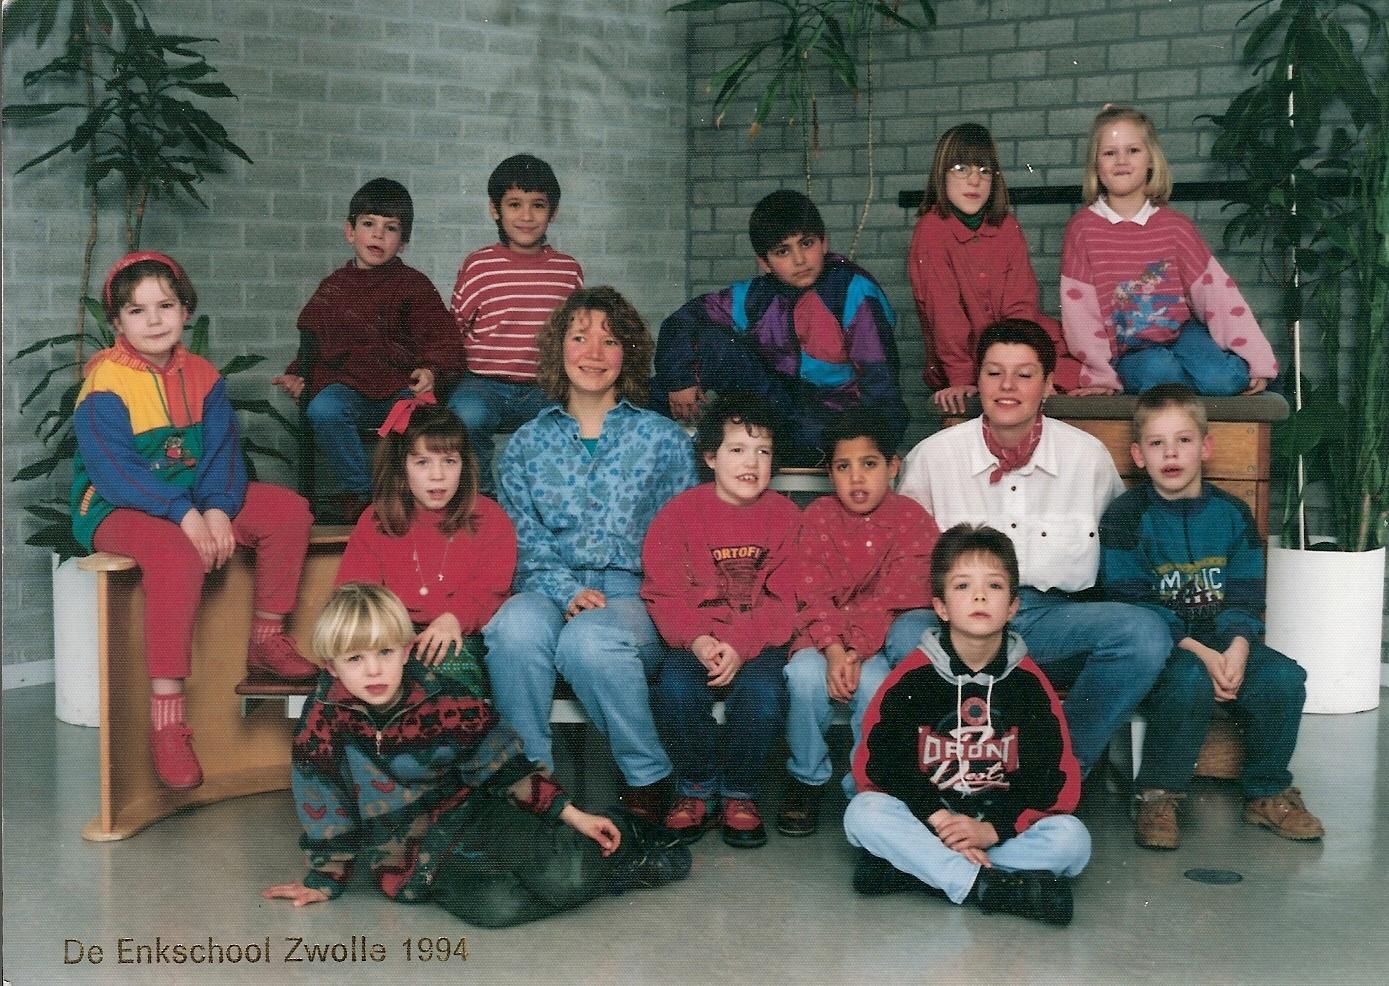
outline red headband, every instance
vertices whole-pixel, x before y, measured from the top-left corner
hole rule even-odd
[[[401,399],[395,402],[377,433],[381,437],[385,437],[390,433],[404,434],[409,424],[413,412],[421,405],[436,405],[437,401],[432,391],[426,391],[414,397]]]
[[[168,266],[176,283],[186,281],[186,276],[177,262],[165,254],[153,251],[139,251],[127,254],[113,265],[107,275],[103,287],[103,303],[109,309],[111,305],[111,285],[116,275],[137,263],[144,261],[153,261]]]

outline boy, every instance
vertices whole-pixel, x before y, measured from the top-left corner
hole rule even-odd
[[[853,703],[852,729],[857,746],[865,708],[890,670],[882,651],[889,627],[900,613],[931,604],[930,554],[940,532],[931,516],[917,503],[891,491],[900,466],[883,416],[873,409],[853,408],[836,415],[823,433],[834,496],[817,498],[804,510],[798,544],[800,625],[785,672],[789,697],[787,783],[776,827],[786,836],[809,836],[817,830],[820,795],[833,769],[825,739],[831,716],[831,701]],[[853,795],[851,775],[845,779],[846,794]]]
[[[693,299],[665,320],[658,336],[653,393],[654,409],[686,422],[695,419],[708,391],[755,393],[773,404],[788,422],[781,459],[792,466],[819,466],[824,459],[823,426],[833,412],[859,405],[877,408],[888,420],[892,448],[899,442],[909,418],[898,385],[898,359],[893,332],[895,315],[881,288],[868,273],[842,257],[830,253],[823,217],[809,198],[798,192],[782,189],[763,198],[752,211],[748,231],[762,276]]]
[[[470,924],[499,927],[537,919],[578,905],[606,892],[655,887],[683,878],[691,867],[688,849],[657,847],[641,824],[621,814],[615,819],[583,812],[523,751],[521,740],[483,698],[407,659],[414,631],[401,601],[383,586],[348,582],[334,591],[314,628],[311,649],[326,672],[299,722],[292,753],[292,787],[311,869],[304,881],[268,887],[262,897],[290,899],[298,906],[334,899],[343,892],[358,858],[367,863],[381,892],[405,903],[431,899]]]
[[[1108,595],[1158,612],[1172,632],[1173,651],[1145,703],[1150,723],[1136,785],[1135,843],[1149,849],[1176,849],[1181,842],[1176,805],[1186,795],[1216,702],[1227,702],[1244,727],[1246,755],[1241,774],[1245,821],[1295,841],[1321,838],[1323,825],[1306,808],[1287,768],[1296,744],[1305,693],[1305,671],[1293,660],[1261,643],[1258,613],[1264,605],[1263,552],[1252,517],[1244,502],[1202,481],[1203,466],[1213,451],[1204,402],[1187,386],[1172,384],[1153,387],[1137,400],[1133,421],[1132,460],[1149,475],[1149,483],[1124,493],[1107,508],[1101,524],[1101,580]]]
[[[641,553],[645,575],[641,595],[670,651],[653,691],[652,706],[679,783],[678,796],[664,823],[686,843],[696,841],[713,822],[710,800],[717,792],[723,800],[719,818],[725,843],[747,849],[765,844],[767,835],[756,805],[767,754],[784,726],[786,701],[782,670],[795,625],[793,552],[800,514],[789,499],[767,489],[771,476],[775,427],[771,407],[758,397],[722,395],[710,405],[699,426],[694,448],[714,480],[675,496],[653,519]],[[716,756],[716,726],[710,710],[717,696],[726,696],[727,734],[722,764]]]
[[[354,523],[371,498],[371,483],[360,430],[378,427],[397,398],[430,391],[462,371],[455,327],[439,294],[427,277],[398,259],[412,237],[413,201],[403,185],[383,177],[364,183],[351,199],[343,233],[354,254],[350,261],[323,280],[297,319],[301,340],[298,355],[284,373],[271,380],[297,400],[307,393],[306,413],[317,444],[341,485],[337,509],[347,523]]]
[[[960,524],[940,535],[932,560],[933,606],[943,627],[924,634],[918,648],[896,667],[870,704],[854,766],[859,791],[845,812],[844,825],[849,841],[859,849],[853,887],[864,894],[886,893],[926,884],[957,904],[973,901],[986,913],[999,910],[1059,925],[1069,924],[1073,908],[1069,880],[1080,873],[1090,858],[1090,837],[1084,825],[1071,814],[1080,794],[1080,773],[1058,697],[1016,633],[1008,632],[1008,621],[1018,609],[1019,568],[1011,539],[994,529]]]
[[[579,262],[546,244],[547,229],[558,214],[561,190],[551,166],[530,154],[517,154],[502,161],[488,179],[489,212],[498,229],[499,242],[472,252],[461,264],[450,304],[463,340],[468,371],[449,399],[449,406],[466,425],[478,459],[480,492],[493,496],[493,436],[499,429],[514,430],[552,403],[536,383],[538,362],[537,335],[551,312],[584,283]]]

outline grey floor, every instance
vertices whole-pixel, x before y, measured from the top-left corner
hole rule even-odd
[[[84,844],[78,830],[96,812],[96,731],[55,722],[50,685],[3,693],[4,979],[10,983],[258,984],[427,982],[526,983],[1369,983],[1389,983],[1389,823],[1379,776],[1389,750],[1389,711],[1305,719],[1294,768],[1300,785],[1330,832],[1324,844],[1293,844],[1240,825],[1236,791],[1216,782],[1200,782],[1191,799],[1183,849],[1164,855],[1136,850],[1122,798],[1093,784],[1080,811],[1095,837],[1095,859],[1076,884],[1077,918],[1066,930],[1004,916],[984,916],[919,894],[864,900],[849,889],[851,855],[837,824],[843,801],[832,801],[820,834],[808,840],[773,839],[760,851],[734,851],[711,835],[695,847],[694,873],[677,888],[601,900],[586,909],[527,927],[501,931],[471,930],[432,906],[394,905],[360,882],[339,901],[298,910],[258,899],[261,886],[302,875],[296,825],[287,793],[241,799],[171,818],[124,843]],[[119,939],[151,943],[157,936],[165,942],[270,943],[271,962],[257,965],[118,965]],[[291,938],[347,945],[356,935],[385,945],[385,962],[285,963]],[[407,961],[404,939],[467,937],[467,962]],[[66,939],[104,948],[102,964],[64,965]],[[1244,880],[1229,886],[1204,885],[1182,876],[1194,867],[1237,871]],[[600,802],[607,765],[597,761],[588,771]]]

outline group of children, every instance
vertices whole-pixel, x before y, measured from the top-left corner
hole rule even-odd
[[[1096,120],[1085,185],[1091,203],[1067,228],[1062,325],[1046,318],[988,131],[966,124],[941,138],[909,261],[938,407],[957,412],[977,393],[983,415],[927,438],[902,462],[896,452],[905,427],[891,305],[868,273],[832,253],[819,211],[799,192],[773,192],[753,209],[749,232],[762,276],[690,301],[652,339],[641,316],[612,288],[583,288],[580,265],[545,242],[561,193],[549,166],[526,154],[502,162],[487,189],[500,242],[466,258],[448,311],[427,278],[399,261],[414,221],[408,192],[381,178],[354,195],[344,233],[354,257],[322,283],[300,318],[300,357],[274,382],[305,403],[307,418],[342,486],[339,509],[356,523],[307,659],[285,632],[307,545],[310,510],[296,493],[247,480],[230,403],[215,369],[180,345],[197,296],[178,263],[159,253],[130,254],[113,267],[102,296],[117,344],[93,358],[78,400],[73,526],[85,545],[135,556],[144,576],[154,769],[172,789],[202,782],[181,700],[202,576],[227,562],[238,543],[258,552],[248,667],[288,679],[321,678],[295,735],[293,780],[311,875],[265,892],[303,904],[335,897],[362,858],[390,897],[435,900],[470,922],[501,925],[538,918],[607,892],[665,884],[690,871],[689,845],[716,824],[731,846],[758,847],[768,839],[758,806],[767,756],[783,736],[790,753],[777,829],[790,837],[813,834],[832,767],[825,739],[834,702],[852,703],[854,751],[844,831],[859,851],[853,885],[866,894],[925,886],[951,899],[1063,924],[1071,919],[1070,881],[1089,860],[1089,834],[1069,813],[1109,739],[1143,702],[1151,725],[1138,782],[1136,841],[1156,849],[1179,844],[1177,810],[1215,702],[1225,702],[1246,723],[1245,820],[1298,840],[1322,835],[1288,773],[1303,699],[1302,669],[1259,642],[1263,559],[1247,508],[1200,479],[1212,445],[1193,381],[1209,393],[1258,392],[1277,370],[1256,323],[1190,223],[1164,206],[1171,179],[1146,116],[1109,107]],[[550,703],[562,678],[608,741],[624,780],[620,805],[604,815],[580,811],[551,779]],[[1116,379],[1140,397],[1132,454],[1151,482],[1127,494],[1102,444],[1041,412],[1047,393],[1114,393]],[[801,509],[769,487],[774,461],[824,465],[835,492]],[[382,435],[370,474],[359,430],[369,424]],[[515,428],[492,479],[492,433]],[[721,747],[710,709],[721,698],[728,722]],[[1109,602],[1075,598],[1098,584]]]

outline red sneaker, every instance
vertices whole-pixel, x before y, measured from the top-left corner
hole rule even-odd
[[[320,670],[301,655],[291,638],[285,633],[281,632],[259,643],[253,639],[248,647],[247,660],[248,673],[260,672],[283,680],[298,681],[315,679]]]
[[[725,799],[722,806],[721,817],[722,835],[726,844],[739,848],[754,848],[762,846],[767,842],[767,832],[754,801],[743,799]]]
[[[714,819],[707,802],[691,795],[678,798],[665,817],[664,826],[679,839],[681,844],[688,845],[698,841],[713,823]]]
[[[156,773],[159,779],[166,787],[177,790],[186,790],[196,788],[204,782],[200,765],[191,745],[192,730],[183,723],[175,723],[158,730],[150,730],[150,747]]]

